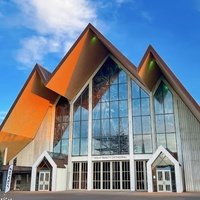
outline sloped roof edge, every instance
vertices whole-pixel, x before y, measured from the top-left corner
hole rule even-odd
[[[36,64],[33,69],[28,78],[24,84],[17,97],[14,101],[10,109],[4,119],[0,126],[0,131],[1,131],[3,127],[13,110],[16,104],[20,98],[25,89],[34,73],[36,72],[34,71],[37,71],[44,85],[45,85],[45,84],[49,79],[50,72],[49,72],[40,65],[38,64]]]
[[[87,31],[90,30],[93,32],[102,43],[118,60],[124,67],[126,67],[129,72],[133,74],[136,79],[142,84],[145,85],[145,84],[139,76],[137,72],[137,68],[132,62],[128,60],[128,58],[123,55],[116,47],[99,32],[90,22],[87,26],[75,42],[66,54],[62,59],[55,69],[52,73],[48,81],[47,83],[46,81],[46,87],[49,81],[50,82],[53,77],[60,68],[61,67],[63,63],[74,49],[77,45],[78,43]]]
[[[163,60],[151,45],[149,45],[138,67],[138,72],[141,70],[143,65],[149,54],[152,54],[158,64],[159,67],[166,77],[167,78],[173,83],[173,85],[176,89],[176,93],[179,94],[179,95],[183,101],[196,117],[200,122],[200,107],[198,104],[185,88],[175,75]],[[197,112],[194,112],[194,110],[197,110]]]

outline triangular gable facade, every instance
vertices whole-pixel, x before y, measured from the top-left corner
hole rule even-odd
[[[190,94],[188,92],[178,79],[170,69],[167,65],[153,48],[150,44],[147,50],[139,65],[138,69],[138,73],[141,78],[146,86],[152,91],[153,87],[162,75],[167,80],[170,85],[192,112],[196,118],[200,121],[200,107]]]
[[[186,90],[160,57],[153,48],[149,46],[138,68],[138,69],[122,54],[98,31],[90,24],[89,24],[57,67],[52,74],[38,65],[36,65],[24,86],[3,122],[0,129],[0,143],[2,148],[4,143],[10,148],[12,139],[11,135],[18,136],[20,142],[19,149],[22,148],[33,139],[50,105],[54,104],[56,98],[60,95],[65,97],[69,100],[73,99],[97,68],[105,57],[112,54],[139,82],[150,90],[153,88],[153,83],[159,79],[160,75],[164,75],[166,79],[183,101],[190,109],[200,122],[200,107]],[[17,152],[13,150],[9,154],[8,158],[12,158]],[[21,141],[20,137],[25,138]],[[9,141],[10,145],[6,142]]]

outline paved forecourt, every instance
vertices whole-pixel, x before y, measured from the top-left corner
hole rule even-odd
[[[200,193],[183,193],[179,194],[175,193],[152,193],[132,192],[128,192],[122,191],[124,192],[116,191],[90,191],[92,192],[84,191],[77,191],[55,192],[23,192],[19,191],[21,192],[9,192],[9,193],[5,195],[2,193],[0,193],[0,200],[161,200],[159,199],[166,200],[200,200]]]

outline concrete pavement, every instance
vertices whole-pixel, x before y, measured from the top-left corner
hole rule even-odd
[[[76,191],[54,192],[22,192],[18,191],[20,192],[10,192],[4,196],[3,193],[0,193],[0,200],[200,200],[200,193],[183,193],[179,194],[175,193],[144,193],[140,192],[112,191],[90,191],[92,192],[86,191]]]

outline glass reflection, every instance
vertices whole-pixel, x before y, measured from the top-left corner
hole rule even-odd
[[[110,58],[108,58],[99,71],[93,79],[92,101],[93,107],[92,111],[93,115],[93,142],[92,155],[97,155],[126,154],[129,152],[128,137],[128,107],[127,109],[128,104],[127,100],[128,96],[127,80],[127,76],[125,72]],[[96,120],[99,119],[99,121]]]
[[[132,85],[131,83],[132,91],[132,102],[133,128],[134,148],[134,153],[137,154],[145,154],[152,153],[152,143],[151,132],[152,134],[151,127],[150,108],[150,99],[148,94],[140,87],[138,85],[135,81],[132,80]]]
[[[53,146],[53,150],[55,153],[68,154],[69,128],[70,107],[69,103],[67,99],[63,97],[61,97],[58,102],[56,106],[55,119],[54,139]]]
[[[171,151],[175,153],[176,153],[176,139],[175,135],[176,135],[174,116],[173,101],[173,96],[167,85],[162,82],[161,82],[155,94],[154,99],[155,119],[156,124],[157,142],[157,146],[161,145],[167,148]]]
[[[80,156],[87,155],[87,150],[88,132],[88,105],[89,107],[88,100],[88,87],[87,87],[76,101],[74,104],[74,113],[73,132],[72,155],[75,156]]]

